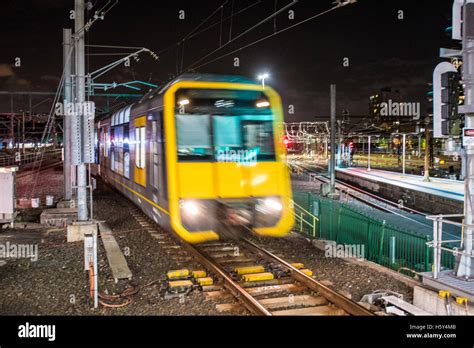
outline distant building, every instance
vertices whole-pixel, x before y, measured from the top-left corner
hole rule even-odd
[[[391,124],[398,122],[400,122],[400,116],[383,115],[381,114],[383,103],[398,103],[402,102],[403,98],[403,94],[398,89],[394,89],[390,87],[385,87],[369,98],[369,115],[371,119],[374,124],[380,125],[384,123]]]

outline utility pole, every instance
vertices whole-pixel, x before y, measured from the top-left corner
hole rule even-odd
[[[22,117],[22,153],[24,156],[25,152],[25,113],[23,110]]]
[[[76,97],[76,103],[84,105],[85,101],[85,42],[84,38],[85,34],[84,23],[84,15],[85,7],[84,0],[75,0],[75,55]],[[85,130],[83,124],[85,117],[83,113],[77,116],[78,126],[80,130],[81,153],[78,166],[77,167],[77,177],[78,221],[88,221],[87,196],[87,170],[83,158],[82,152],[84,144],[85,134]]]
[[[371,171],[371,137],[369,134],[368,139],[368,156],[367,171]]]
[[[11,114],[10,123],[10,135],[11,139],[12,149],[15,148],[15,144],[14,125],[14,107],[13,94],[11,94],[10,97],[10,110]]]
[[[72,197],[72,187],[71,164],[71,116],[63,115],[63,147],[64,151],[63,174],[63,197],[65,201],[70,201]],[[64,82],[64,100],[63,104],[65,107],[69,101],[69,103],[73,102],[72,93],[72,76],[73,45],[71,41],[72,37],[71,29],[63,29],[63,52]]]
[[[335,152],[336,122],[336,85],[331,83],[330,88],[330,94],[331,122],[330,145],[331,149],[330,154],[330,189],[329,196],[333,198],[337,197],[336,196],[335,187]]]
[[[406,135],[404,132],[402,135],[402,172],[404,176],[406,173],[406,168],[405,170],[406,162]]]
[[[474,3],[469,3],[464,0],[462,9],[463,13],[462,38],[462,52],[463,56],[462,75],[462,82],[464,86],[464,92],[465,96],[464,105],[459,107],[459,112],[464,115],[463,144],[465,152],[466,160],[464,204],[464,226],[463,249],[464,253],[461,257],[456,273],[457,276],[467,279],[473,278],[474,272],[472,259],[473,235],[473,217],[473,210],[472,200],[474,185],[474,143],[472,134],[474,129]]]
[[[430,175],[429,171],[430,163],[429,159],[430,147],[430,133],[428,129],[428,124],[426,124],[425,133],[425,145],[424,164],[424,177],[423,181],[426,182],[430,182]]]

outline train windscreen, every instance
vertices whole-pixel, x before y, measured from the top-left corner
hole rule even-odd
[[[270,102],[262,92],[254,91],[202,90],[181,90],[177,92],[176,121],[176,126],[178,157],[179,161],[202,161],[250,163],[275,160],[273,125],[274,118],[271,109]]]

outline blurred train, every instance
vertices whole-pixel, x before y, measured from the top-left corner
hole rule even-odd
[[[173,231],[181,238],[190,243],[199,243],[218,239],[225,226],[247,226],[260,235],[279,237],[288,233],[294,222],[291,187],[288,168],[284,160],[285,150],[281,125],[283,118],[280,97],[273,89],[241,77],[213,75],[190,74],[181,76],[162,88],[151,91],[138,102],[95,122],[96,164],[94,171],[135,203],[151,218],[164,228]]]

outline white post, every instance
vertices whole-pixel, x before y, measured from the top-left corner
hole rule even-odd
[[[442,217],[440,217],[440,221],[438,223],[438,234],[437,241],[438,239],[438,244],[437,255],[438,253],[437,260],[438,264],[437,265],[438,273],[441,269],[441,257],[442,249],[441,249],[443,245],[442,242],[442,232],[443,226]]]
[[[403,134],[402,137],[403,144],[402,145],[402,167],[403,175],[405,175],[406,156],[406,134]]]
[[[434,279],[438,279],[438,251],[437,253],[438,247],[438,218],[435,218],[435,220],[433,220],[433,275]]]
[[[97,244],[97,232],[96,230],[93,234],[93,245],[94,271],[94,308],[98,308],[99,303],[98,302],[98,292],[99,294],[98,285],[98,271]]]
[[[368,136],[368,166],[367,171],[371,171],[371,136]]]

